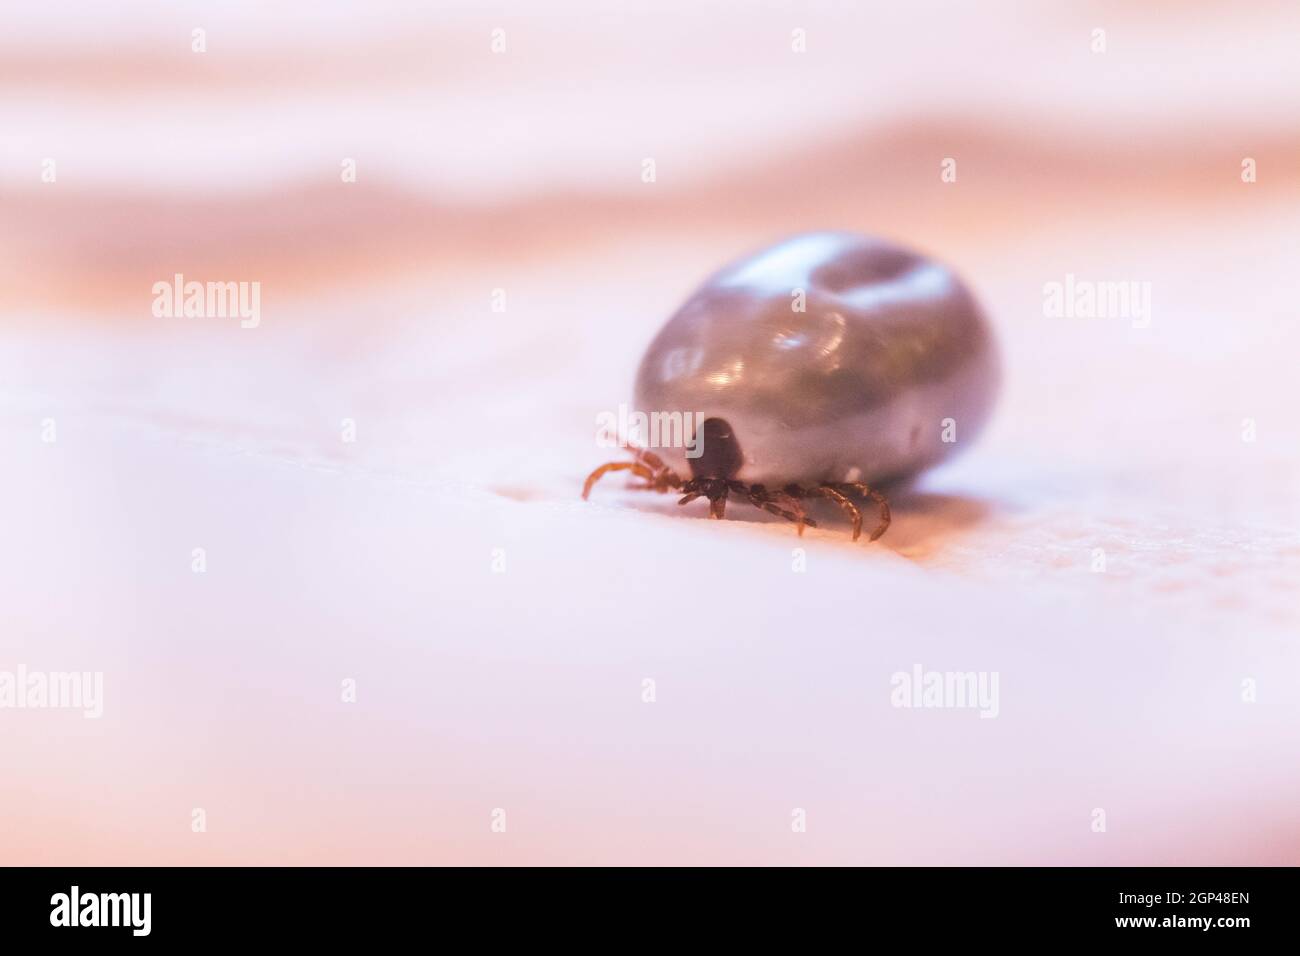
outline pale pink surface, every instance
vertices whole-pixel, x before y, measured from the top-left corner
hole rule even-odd
[[[1108,3],[1073,14],[958,8],[848,12],[834,5],[740,13],[717,4],[618,20],[577,4],[557,19],[517,9],[492,18],[459,8],[437,20],[373,5],[359,22],[232,9],[167,4],[127,25],[17,21],[0,46],[5,141],[0,241],[0,493],[9,505],[0,553],[0,666],[104,671],[105,716],[0,709],[0,862],[1300,863],[1299,460],[1296,234],[1300,219],[1300,69],[1282,41],[1297,25],[1287,9],[1206,4],[1185,22]],[[591,441],[596,413],[627,401],[639,350],[701,276],[733,255],[785,233],[824,226],[878,232],[938,253],[972,281],[999,329],[1007,384],[994,426],[969,453],[897,502],[895,525],[879,545],[851,544],[837,520],[804,536],[756,517],[718,524],[607,482],[588,504],[575,499],[583,475],[606,455]],[[195,278],[263,282],[263,324],[151,318],[149,286],[178,270]],[[912,667],[1000,672],[1001,715],[892,709],[889,677]],[[1043,318],[1042,286],[1066,275],[1151,282],[1153,322]],[[193,25],[210,31],[204,59],[188,53]],[[358,158],[359,182],[338,182],[341,157]],[[789,54],[791,28],[808,29],[809,53]],[[505,25],[510,53],[492,56],[489,32]],[[1087,51],[1092,26],[1108,29],[1108,53]],[[59,159],[58,183],[38,182],[43,157]],[[944,156],[958,158],[958,183],[938,181]],[[659,182],[639,182],[642,157],[657,158]],[[190,833],[191,807],[208,811],[208,833]],[[192,548],[207,548],[209,572],[190,573]],[[1243,156],[1258,160],[1259,182],[1239,181]],[[341,679],[358,680],[358,703],[339,702]],[[357,420],[358,442],[339,442],[342,418]],[[1092,808],[1106,809],[1108,833],[1089,831]],[[790,832],[794,807],[808,810],[808,833]],[[508,811],[508,833],[489,832],[495,807]],[[791,573],[792,548],[807,549],[807,573]],[[1258,681],[1258,703],[1240,701],[1244,678]],[[57,443],[39,441],[45,418],[58,421]],[[492,289],[507,290],[507,312],[491,312]]]

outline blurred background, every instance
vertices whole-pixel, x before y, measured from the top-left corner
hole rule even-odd
[[[1297,653],[1300,522],[1300,313],[1300,15],[1291,3],[569,3],[6,4],[0,47],[0,565],[0,670],[102,671],[105,714],[0,708],[0,861],[10,863],[1300,863],[1300,657]],[[943,258],[977,290],[999,334],[1007,373],[1000,408],[979,445],[896,500],[894,527],[877,545],[852,544],[833,514],[802,539],[756,512],[722,524],[606,482],[587,505],[576,500],[583,476],[608,455],[594,443],[596,415],[628,401],[640,352],[677,304],[722,263],[790,233],[825,227],[879,234]],[[1000,674],[1000,716],[891,708],[890,675],[914,667]],[[260,284],[260,320],[156,316],[153,286],[188,280]],[[1068,279],[1150,284],[1150,316],[1050,317],[1044,287]]]

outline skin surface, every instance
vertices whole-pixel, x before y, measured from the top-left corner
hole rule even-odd
[[[702,461],[727,460],[730,478],[773,486],[858,481],[885,483],[908,478],[971,443],[988,418],[999,386],[998,360],[989,325],[968,290],[947,267],[886,242],[849,233],[818,232],[792,237],[736,262],[710,277],[672,316],[647,349],[636,379],[636,408],[640,411],[697,413],[726,421],[740,450],[718,457],[705,440]],[[648,446],[680,475],[700,474],[700,463],[663,436]],[[956,441],[943,441],[946,419],[954,420]]]

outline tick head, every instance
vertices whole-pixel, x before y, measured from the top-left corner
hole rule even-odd
[[[726,420],[718,418],[709,418],[704,420],[694,438],[694,446],[692,450],[699,453],[693,457],[689,454],[687,458],[693,478],[713,478],[732,479],[739,471],[743,463],[743,455],[732,428]]]

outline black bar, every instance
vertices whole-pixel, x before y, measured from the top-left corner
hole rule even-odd
[[[1164,868],[610,869],[238,868],[0,868],[0,920],[7,941],[90,945],[150,939],[170,944],[318,939],[324,944],[398,942],[419,931],[431,946],[447,944],[464,932],[481,941],[519,934],[536,945],[563,939],[659,939],[663,945],[688,938],[771,942],[782,936],[795,943],[842,933],[867,945],[899,935],[923,945],[942,940],[981,942],[1132,938],[1145,943],[1205,939],[1228,945],[1245,940],[1293,938],[1298,924],[1295,868]],[[117,918],[118,926],[70,925],[74,885],[77,889],[78,921]],[[147,936],[144,904],[148,893]]]

